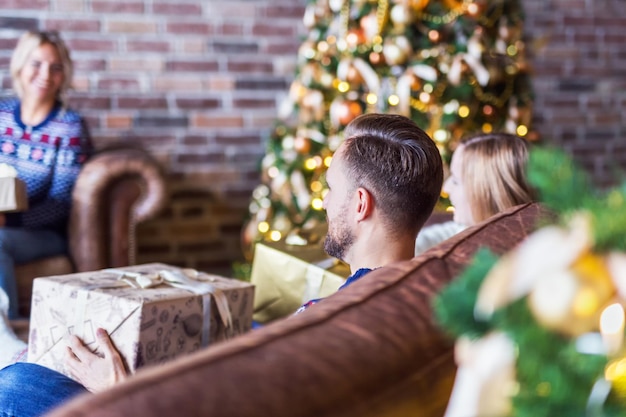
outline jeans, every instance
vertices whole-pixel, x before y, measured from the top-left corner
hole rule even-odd
[[[62,374],[42,366],[29,363],[16,363],[0,370],[0,417],[29,417],[40,416],[76,396],[88,392],[83,386]]]
[[[67,252],[67,240],[60,234],[50,230],[30,230],[22,228],[10,227],[4,227],[0,229],[0,287],[5,291],[9,298],[9,310],[8,315],[9,319],[14,319],[18,318],[18,296],[14,265],[28,262],[50,256],[63,254]]]

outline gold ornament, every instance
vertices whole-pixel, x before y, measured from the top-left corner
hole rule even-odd
[[[336,100],[331,104],[330,111],[331,120],[333,120],[336,125],[341,125],[345,126],[351,121],[362,113],[362,109],[360,103],[356,101],[348,100]]]
[[[395,24],[401,27],[403,27],[413,22],[414,18],[412,9],[403,4],[397,4],[391,9],[390,14],[390,20]]]
[[[371,43],[374,39],[379,33],[378,20],[375,12],[364,16],[360,20],[359,24],[367,41]]]
[[[385,58],[385,62],[390,65],[398,65],[404,62],[406,55],[402,53],[398,45],[391,43],[387,43],[383,48],[383,55]]]
[[[371,52],[369,56],[369,60],[372,65],[380,65],[385,64],[384,57],[381,53],[375,52]]]
[[[406,37],[402,36],[399,36],[393,39],[388,39],[383,46],[383,55],[387,64],[392,65],[399,65],[405,62],[410,55],[412,49],[410,43]]]
[[[350,65],[347,72],[346,77],[346,81],[352,85],[356,87],[357,87],[362,84],[363,80],[361,74],[358,70],[354,65]]]
[[[307,138],[299,136],[295,138],[294,143],[294,148],[298,153],[303,154],[308,154],[311,148],[311,140]]]
[[[410,79],[410,90],[413,91],[419,91],[422,89],[423,83],[421,79],[416,75],[413,73],[409,73]]]
[[[484,6],[478,3],[479,2],[475,2],[470,4],[467,6],[467,14],[473,17],[479,16],[482,13]]]
[[[584,333],[597,329],[601,311],[615,295],[615,289],[603,257],[591,253],[587,253],[579,257],[569,270],[553,272],[550,278],[539,280],[529,296],[529,306],[538,321],[543,325],[554,330],[570,336],[578,336]]]
[[[353,50],[364,43],[366,38],[365,35],[364,30],[359,28],[354,28],[349,30],[346,36],[346,41],[349,48]]]

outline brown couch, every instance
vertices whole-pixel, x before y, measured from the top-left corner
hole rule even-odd
[[[143,370],[125,382],[97,395],[85,395],[52,412],[51,416],[125,416],[134,417],[157,416],[222,416],[237,417],[260,416],[283,417],[306,416],[439,416],[443,414],[455,372],[451,342],[432,322],[430,303],[433,295],[463,269],[477,249],[483,245],[500,254],[510,249],[533,229],[537,219],[545,213],[537,204],[516,207],[462,233],[410,261],[395,264],[372,272],[364,279],[337,293],[300,315],[283,319],[227,342],[220,343],[169,364]]]
[[[55,256],[16,266],[16,273],[18,285],[20,314],[25,317],[29,317],[31,292],[33,279],[39,276],[59,275],[134,264],[136,255],[135,238],[135,228],[137,224],[154,216],[163,206],[166,200],[166,189],[164,177],[157,163],[144,151],[132,148],[128,149],[117,148],[99,152],[85,164],[78,177],[73,191],[69,230],[69,256]]]

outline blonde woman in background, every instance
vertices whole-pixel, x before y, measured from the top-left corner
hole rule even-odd
[[[27,211],[12,213],[0,213],[0,291],[4,291],[8,297],[8,305],[0,306],[8,311],[8,318],[18,318],[17,294],[14,265],[66,252],[66,232],[71,203],[71,192],[80,169],[90,153],[91,147],[80,116],[65,105],[63,99],[71,83],[73,66],[67,47],[56,32],[27,32],[19,40],[11,58],[10,68],[14,91],[17,97],[0,100],[0,163],[14,168],[18,178],[25,182],[29,206]]]
[[[468,227],[479,223],[500,212],[516,205],[533,201],[533,194],[526,177],[526,166],[528,159],[528,145],[525,140],[515,135],[503,133],[475,135],[462,141],[453,154],[450,166],[450,174],[444,183],[443,189],[449,196],[454,209],[453,221],[432,225],[424,228],[417,236],[415,254],[419,254],[445,240]]]

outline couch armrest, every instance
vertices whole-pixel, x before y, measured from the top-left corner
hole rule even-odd
[[[73,191],[71,212],[69,226],[69,250],[76,269],[80,272],[110,267],[125,266],[134,263],[136,253],[135,240],[135,225],[154,216],[164,207],[167,196],[164,176],[156,161],[146,152],[138,148],[105,150],[97,154],[85,164],[78,177]]]

